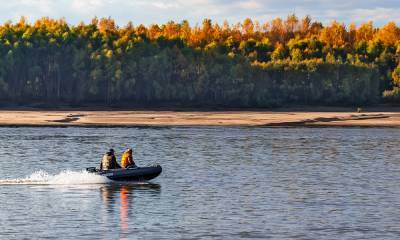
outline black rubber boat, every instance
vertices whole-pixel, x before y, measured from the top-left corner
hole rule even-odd
[[[162,169],[160,165],[153,165],[155,166],[143,167],[136,167],[123,169],[119,169],[105,170],[101,171],[97,169],[94,167],[86,168],[86,171],[92,173],[98,174],[102,176],[104,176],[112,180],[117,181],[145,181],[153,179],[160,175],[162,171]]]

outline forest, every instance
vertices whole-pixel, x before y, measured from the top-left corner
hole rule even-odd
[[[300,19],[293,14],[284,18],[278,18],[262,23],[248,18],[239,23],[214,23],[209,19],[204,19],[202,23],[192,26],[186,21],[146,25],[129,23],[125,26],[117,26],[112,18],[95,18],[89,23],[70,25],[63,19],[42,18],[29,24],[23,16],[18,22],[6,22],[0,26],[0,101],[2,105],[39,103],[50,106],[64,105],[79,106],[87,104],[102,106],[183,106],[270,107],[295,105],[347,105],[351,106],[384,102],[400,102],[400,29],[394,21],[380,27],[375,27],[372,22],[348,25],[334,21],[325,26],[307,16]]]

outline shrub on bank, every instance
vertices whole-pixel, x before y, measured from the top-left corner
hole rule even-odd
[[[388,102],[399,103],[400,101],[400,89],[399,87],[395,87],[391,90],[387,90],[383,92],[383,97],[384,101]]]

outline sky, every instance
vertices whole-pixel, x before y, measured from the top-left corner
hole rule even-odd
[[[10,21],[16,21],[23,15],[31,22],[41,17],[46,16],[53,18],[65,18],[69,24],[76,24],[82,21],[88,23],[94,16],[101,17],[112,17],[120,27],[131,21],[135,24],[165,23],[171,20],[178,22],[188,20],[192,26],[202,22],[203,18],[208,18],[215,22],[221,23],[225,20],[232,24],[249,17],[262,22],[268,21],[276,17],[284,18],[290,14],[295,14],[300,18],[310,14],[312,19],[326,24],[334,20],[348,24],[353,22],[358,24],[372,20],[375,26],[381,26],[390,21],[394,21],[400,26],[400,0],[301,0],[200,0],[112,0],[11,0],[7,1],[2,0],[0,11],[0,22]]]

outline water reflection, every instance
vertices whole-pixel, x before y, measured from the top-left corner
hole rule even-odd
[[[121,235],[119,239],[127,239],[127,235],[129,232],[129,223],[135,217],[131,214],[134,207],[133,200],[135,193],[144,193],[142,192],[159,195],[161,188],[160,184],[148,183],[143,183],[139,184],[135,183],[122,183],[120,184],[113,184],[105,185],[100,188],[100,192],[102,201],[105,208],[108,213],[114,213],[118,208],[119,220],[119,226]]]
[[[120,207],[120,229],[123,231],[121,232],[126,232],[128,229],[128,219],[129,203],[129,199],[130,189],[126,186],[122,186],[120,192],[120,202],[121,200]]]

